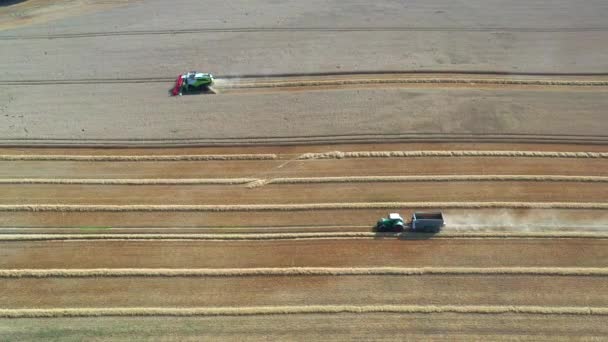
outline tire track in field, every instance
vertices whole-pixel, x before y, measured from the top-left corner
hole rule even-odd
[[[62,33],[42,35],[0,35],[0,40],[21,40],[54,39],[85,38],[119,36],[176,35],[214,33],[280,33],[303,32],[521,32],[538,33],[577,32],[601,32],[608,31],[608,27],[560,27],[546,28],[524,27],[401,27],[396,26],[392,27],[246,27],[224,28],[200,28],[178,29],[152,30],[133,30],[86,32],[74,33]]]
[[[132,147],[136,146],[155,147],[206,147],[274,145],[279,146],[354,143],[358,144],[379,142],[377,135],[365,134],[348,134],[344,135],[316,135],[298,136],[230,138],[203,138],[199,137],[177,138],[123,138],[119,139],[111,138],[106,139],[98,138],[91,139],[73,138],[22,138],[0,139],[0,146],[9,147],[32,147],[36,146],[55,147],[71,147],[75,146],[96,148],[103,147]],[[420,133],[384,134],[380,142],[384,143],[405,143],[409,142],[426,143],[430,142],[461,143],[473,142],[494,143],[514,143],[541,143],[599,145],[607,145],[608,137],[603,135],[529,134],[483,134],[422,132]]]
[[[285,80],[237,81],[222,82],[231,78],[222,79],[218,78],[213,88],[219,91],[228,90],[233,93],[242,90],[250,89],[295,88],[321,87],[326,88],[340,88],[350,86],[413,85],[426,85],[485,86],[503,86],[507,87],[528,86],[559,87],[608,87],[608,80],[596,79],[580,80],[568,79],[518,79],[510,78],[500,79],[496,78],[450,77],[389,77],[391,78],[315,79]],[[171,83],[175,77],[151,77],[149,78],[116,78],[92,79],[20,80],[0,80],[0,85],[9,86],[23,86],[30,85],[34,86],[49,85],[78,85],[101,84],[131,84],[154,83]]]

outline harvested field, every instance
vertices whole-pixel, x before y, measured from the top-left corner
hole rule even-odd
[[[594,267],[608,267],[608,254],[607,241],[602,239],[544,239],[524,238],[514,239],[494,238],[400,240],[396,239],[367,239],[347,239],[255,241],[112,241],[105,240],[85,241],[0,241],[0,267],[6,269],[37,269],[60,268],[76,269],[91,268],[212,268],[287,267]],[[437,255],[445,256],[440,260]]]
[[[0,72],[0,235],[0,335],[11,340],[198,340],[203,339],[236,340],[409,340],[600,340],[607,335],[608,300],[605,283],[608,265],[608,157],[605,112],[607,98],[605,5],[540,0],[527,7],[514,3],[500,5],[472,0],[456,4],[414,1],[406,6],[385,0],[366,5],[329,1],[292,4],[245,2],[230,7],[223,3],[140,1],[31,1],[3,4],[0,15],[0,46],[6,47]],[[374,222],[390,210],[408,216],[418,210],[443,210],[447,224],[441,234],[373,233]],[[165,95],[176,74],[203,64],[217,76],[218,95],[171,98]]]
[[[3,62],[0,71],[0,333],[7,340],[337,340],[600,340],[608,334],[608,159],[605,111],[608,99],[606,5],[580,6],[564,0],[534,0],[531,6],[512,3],[499,6],[475,0],[454,4],[414,0],[406,6],[385,0],[362,6],[333,0],[270,5],[256,1],[229,6],[221,2],[163,1],[61,1],[54,5],[32,0],[0,5],[0,19],[9,13],[8,31],[0,32]],[[447,225],[438,234],[373,232],[376,221],[390,212],[400,212],[407,221],[414,211],[442,211]],[[169,97],[167,91],[178,73],[203,65],[216,75],[216,95]],[[38,26],[16,28],[31,21]]]
[[[273,184],[251,186],[226,184],[163,185],[151,183],[149,187],[110,184],[102,185],[3,185],[4,192],[0,194],[0,211],[157,211],[282,211],[342,209],[457,208],[522,208],[603,209],[608,199],[608,182],[590,182],[579,179],[579,181],[562,182],[524,181],[468,181],[438,182],[430,181],[408,182],[357,182]],[[558,202],[545,202],[558,190],[564,191]],[[591,198],[598,202],[587,202]],[[343,202],[346,197],[351,202]],[[207,204],[191,205],[202,202]],[[243,204],[232,204],[238,201]]]
[[[255,316],[189,317],[106,317],[11,319],[0,320],[4,335],[9,339],[20,340],[35,339],[35,337],[77,339],[85,336],[92,339],[99,338],[102,330],[103,337],[121,341],[128,341],[135,335],[145,339],[176,339],[184,341],[219,338],[230,341],[240,341],[245,335],[251,340],[261,341],[267,340],[268,336],[294,336],[293,340],[304,341],[327,339],[338,340],[394,340],[396,336],[414,340],[427,339],[443,340],[448,336],[450,341],[469,341],[479,338],[496,341],[529,340],[541,341],[572,340],[600,340],[608,333],[605,316],[535,315],[501,314],[497,315],[441,313],[437,314],[406,314],[382,313],[378,314],[350,314],[328,315],[323,314]],[[303,329],[313,326],[317,329]]]
[[[7,0],[0,4],[0,341],[83,341],[318,340],[599,341],[608,336],[608,73],[608,5],[600,1],[536,0],[525,2],[419,0],[356,2],[334,0],[205,2],[193,0]],[[177,76],[191,69],[215,74],[211,93],[169,96]],[[409,223],[413,212],[442,211],[446,226],[438,233],[414,232]],[[394,211],[403,215],[406,229],[401,232],[376,232],[376,221]]]
[[[608,176],[605,159],[575,159],[527,158],[473,157],[423,158],[379,158],[371,162],[366,159],[341,159],[339,163],[332,159],[310,160],[221,161],[187,162],[152,162],[148,163],[132,162],[77,162],[47,161],[43,162],[25,161],[3,162],[0,171],[1,178],[65,178],[69,179],[90,177],[101,178],[213,178],[292,177],[351,176],[440,175],[553,175]]]

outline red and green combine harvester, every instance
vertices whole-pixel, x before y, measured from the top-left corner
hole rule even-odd
[[[172,90],[172,96],[180,96],[183,94],[191,93],[195,93],[210,92],[215,93],[211,86],[212,86],[214,82],[214,78],[212,74],[208,73],[202,73],[193,71],[182,74],[176,80],[174,88]]]

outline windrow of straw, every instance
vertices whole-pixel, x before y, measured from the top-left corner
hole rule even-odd
[[[0,184],[38,184],[61,185],[238,185],[247,184],[247,188],[255,188],[270,184],[313,184],[336,183],[372,183],[395,182],[438,182],[461,181],[473,182],[494,181],[559,182],[590,182],[599,183],[608,182],[608,177],[602,176],[541,175],[540,175],[424,175],[420,176],[355,176],[321,177],[273,178],[268,179],[246,178],[160,178],[138,179],[125,179],[61,178],[0,178]]]
[[[230,268],[208,269],[77,269],[26,269],[0,270],[0,278],[88,278],[111,277],[230,277],[273,276],[413,276],[436,275],[478,275],[482,276],[507,275],[554,276],[585,276],[608,277],[608,268],[583,268],[537,267],[507,267],[485,268],[463,267],[434,267],[412,268],[385,267],[347,268],[301,267],[289,267],[287,268]]]
[[[539,79],[502,79],[480,78],[369,78],[365,79],[345,79],[323,80],[309,80],[287,81],[240,83],[234,83],[225,88],[247,89],[250,88],[269,88],[292,87],[338,86],[357,85],[400,84],[450,84],[473,85],[513,85],[536,86],[608,86],[608,81],[602,80],[561,80]]]
[[[218,161],[241,160],[273,160],[279,158],[274,154],[227,154],[225,155],[0,155],[0,161],[89,161],[94,162],[98,161],[127,162],[150,161]]]
[[[212,234],[0,234],[0,241],[31,241],[96,240],[163,240],[167,241],[184,240],[227,241],[283,240],[328,239],[363,239],[394,238],[407,239],[430,238],[431,234],[419,233],[387,233],[365,232],[321,232],[307,233],[240,233],[222,234],[218,233]],[[608,232],[458,232],[445,231],[438,234],[433,234],[432,238],[456,239],[485,238],[501,239],[518,238],[545,238],[549,239],[570,238],[599,239],[608,239]]]
[[[580,176],[558,175],[414,175],[408,176],[353,176],[331,177],[312,177],[290,178],[274,178],[261,181],[260,180],[247,184],[251,188],[262,186],[268,184],[298,184],[331,183],[370,183],[393,182],[440,182],[463,181],[471,182],[492,181],[517,181],[540,182],[608,182],[608,177],[602,176]]]
[[[178,178],[164,179],[160,178],[154,179],[139,179],[135,178],[131,179],[105,179],[69,178],[65,179],[59,178],[0,178],[0,184],[38,184],[61,185],[231,185],[250,184],[258,179],[252,178]]]
[[[460,150],[456,151],[362,151],[346,152],[336,151],[321,153],[304,153],[297,158],[302,160],[313,159],[334,159],[357,158],[403,158],[426,157],[515,157],[538,158],[608,158],[608,152],[560,152],[538,151],[488,151],[466,150]]]
[[[0,318],[44,318],[77,317],[124,316],[239,316],[272,315],[313,314],[331,314],[348,313],[357,314],[380,313],[400,313],[404,314],[419,313],[500,314],[566,315],[603,316],[608,315],[608,308],[602,307],[557,307],[535,306],[469,306],[451,305],[447,306],[425,305],[365,305],[361,306],[347,305],[309,305],[307,306],[271,306],[249,307],[205,307],[183,308],[134,307],[118,308],[64,308],[42,309],[0,309]]]
[[[93,204],[89,205],[71,204],[0,204],[0,212],[245,212],[268,211],[298,211],[331,210],[388,209],[419,208],[419,209],[438,208],[488,209],[497,208],[522,209],[608,209],[608,203],[598,202],[368,202],[346,203],[313,203],[291,204],[238,204],[216,205],[149,205],[145,204],[137,205],[117,205]]]

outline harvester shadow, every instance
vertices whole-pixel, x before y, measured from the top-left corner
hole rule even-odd
[[[210,88],[206,88],[204,89],[199,89],[191,90],[186,93],[182,93],[183,96],[198,95],[213,95],[218,93],[214,90]],[[172,92],[174,88],[170,88],[168,91],[169,96],[171,97],[175,97]]]

